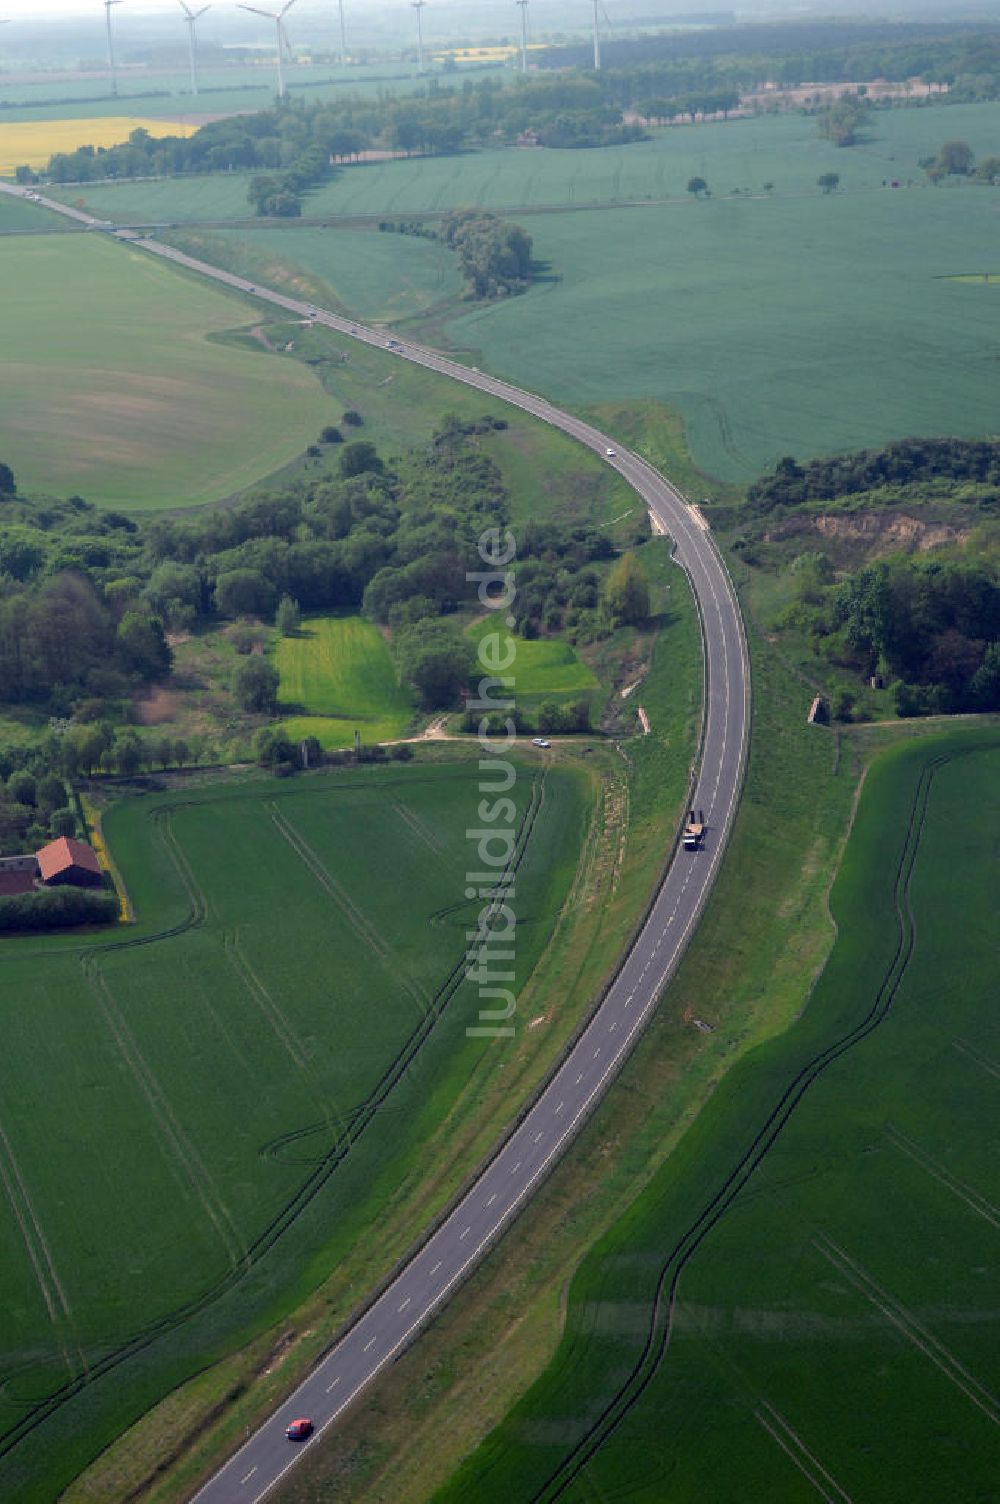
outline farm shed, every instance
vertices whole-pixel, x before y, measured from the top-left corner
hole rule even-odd
[[[0,858],[0,898],[31,891],[35,885],[39,872],[37,857],[33,854]]]
[[[103,873],[96,854],[90,846],[83,842],[71,838],[63,837],[49,843],[36,854],[42,882],[49,886],[70,885],[86,887],[100,887],[103,882]]]

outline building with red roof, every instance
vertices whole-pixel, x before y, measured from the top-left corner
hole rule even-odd
[[[88,844],[72,838],[61,837],[44,846],[37,854],[38,869],[42,882],[48,886],[71,885],[86,887],[98,887],[103,885],[103,872],[95,852]]]

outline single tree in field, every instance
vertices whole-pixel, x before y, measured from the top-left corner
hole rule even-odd
[[[275,619],[276,626],[280,634],[285,637],[294,636],[298,631],[301,624],[301,612],[298,602],[288,594],[281,598],[278,606]]]
[[[280,677],[277,669],[263,658],[250,657],[238,666],[234,681],[234,689],[238,702],[243,710],[252,713],[273,714],[276,708]]]
[[[838,187],[840,182],[840,178],[839,174],[832,172],[828,172],[821,175],[817,180],[817,184],[825,194],[832,194]]]
[[[867,119],[871,106],[867,101],[851,94],[846,94],[819,115],[819,134],[839,147],[848,147],[857,143],[859,131]]]
[[[633,553],[626,552],[611,571],[604,586],[603,601],[606,613],[614,626],[643,623],[648,617],[650,610],[649,586],[641,566]]]
[[[10,467],[7,464],[0,462],[0,496],[14,496],[16,493],[16,486],[14,474]]]
[[[974,153],[967,143],[960,141],[948,141],[943,144],[939,152],[937,161],[944,175],[967,176],[972,169],[974,164]]]
[[[700,176],[694,176],[689,179],[687,185],[687,191],[697,198],[704,194],[708,195],[708,186],[706,181]]]

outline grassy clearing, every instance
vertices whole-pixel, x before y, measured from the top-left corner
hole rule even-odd
[[[685,1268],[668,1352],[607,1442],[565,1493],[577,1500],[625,1488],[631,1498],[674,1499],[800,1499],[819,1475],[845,1496],[888,1501],[901,1497],[988,1496],[994,1471],[997,1277],[992,1252],[997,1170],[982,1130],[990,1118],[997,1035],[988,1007],[993,967],[988,873],[995,839],[1000,754],[995,733],[925,740],[887,753],[872,769],[831,901],[840,936],[804,1017],[783,1039],[756,1053],[725,1083],[673,1160],[585,1262],[572,1288],[565,1339],[551,1370],[444,1497],[532,1497],[628,1371],[645,1337],[653,1288],[681,1232],[708,1202],[802,1063],[856,1026],[876,1001],[883,975],[894,974],[896,986],[882,1021],[815,1080],[773,1149]],[[898,876],[913,817],[919,825],[911,883]],[[893,973],[894,950],[912,927],[915,949]]]
[[[413,699],[398,683],[394,664],[385,640],[372,623],[358,616],[307,618],[296,636],[278,639],[273,648],[274,661],[281,674],[279,715],[292,736],[316,735],[326,748],[352,746],[356,728],[366,744],[394,739],[402,735],[413,716]]]
[[[520,704],[524,696],[529,699],[550,698],[561,700],[578,696],[597,686],[598,680],[568,642],[557,638],[527,640],[506,629],[501,629],[498,656],[506,660],[513,648],[515,656],[510,672],[515,681],[514,692]],[[467,633],[477,646],[483,637],[499,632],[494,617],[486,617],[471,625]]]
[[[0,1296],[7,1314],[0,1368],[0,1492],[11,1501],[47,1499],[109,1440],[175,1383],[302,1301],[332,1272],[337,1293],[329,1321],[414,1233],[426,1196],[424,1152],[477,1070],[485,1083],[483,1052],[463,1032],[478,1003],[461,965],[473,909],[460,898],[478,785],[471,762],[447,766],[210,788],[124,801],[107,812],[103,827],[140,920],[129,936],[8,943],[1,958],[4,997],[31,1001],[8,1018],[1,1074],[3,1150],[18,1166],[16,1206],[6,1208]],[[518,880],[527,916],[517,966],[522,986],[545,949],[576,869],[589,800],[588,780],[569,771],[526,769],[514,795],[525,830]],[[490,1071],[503,1067],[502,1049],[491,1054]],[[381,1222],[378,1254],[368,1235]]]
[[[124,142],[135,129],[145,129],[156,139],[170,134],[187,138],[195,132],[193,127],[137,116],[110,115],[99,118],[63,118],[56,120],[16,122],[5,119],[0,152],[0,176],[12,177],[18,165],[26,165],[34,169],[44,168],[52,155],[58,152],[73,152],[85,144],[100,149]]]
[[[236,351],[205,337],[248,321],[246,303],[156,264],[152,259],[96,237],[54,236],[0,241],[0,277],[19,294],[6,311],[0,396],[6,416],[5,456],[24,491],[85,495],[89,500],[138,509],[213,500],[244,486],[299,453],[331,416],[327,398],[309,371],[265,352]]]

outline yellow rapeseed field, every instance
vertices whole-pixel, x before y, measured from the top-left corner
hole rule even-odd
[[[167,121],[118,116],[102,118],[0,123],[0,176],[12,177],[17,166],[24,165],[37,169],[45,166],[55,152],[72,152],[81,146],[108,147],[124,142],[132,131],[141,127],[157,138],[170,135],[191,136],[197,127]]]
[[[440,61],[452,56],[457,60],[473,62],[502,62],[520,53],[520,47],[517,43],[490,47],[465,47],[436,52],[433,58]],[[527,48],[528,52],[544,50],[546,44],[538,43],[529,43]]]

